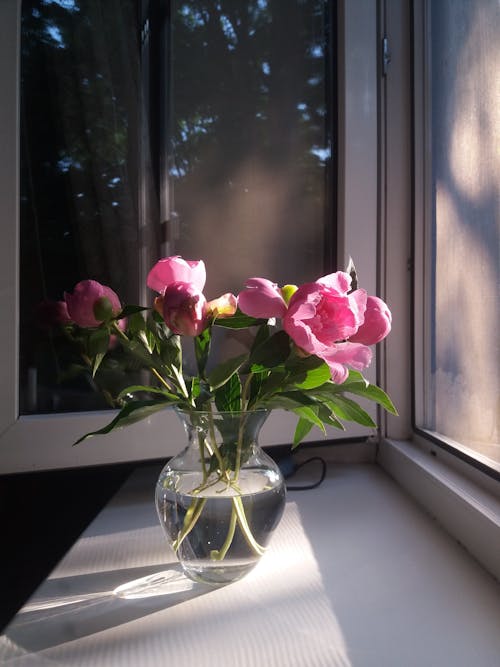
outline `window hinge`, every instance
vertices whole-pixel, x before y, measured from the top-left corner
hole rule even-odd
[[[388,71],[388,67],[391,61],[391,52],[388,37],[384,36],[382,43],[382,75],[385,77]]]

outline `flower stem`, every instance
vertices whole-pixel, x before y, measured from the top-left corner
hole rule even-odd
[[[249,525],[246,516],[243,504],[241,497],[237,496],[232,498],[232,500],[237,517],[238,523],[248,545],[258,556],[262,556],[265,552],[265,548],[258,543],[253,536]]]
[[[205,505],[207,498],[197,498],[192,500],[184,518],[183,527],[179,533],[177,538],[172,545],[175,552],[177,552],[182,542],[195,526]]]
[[[232,543],[234,537],[237,521],[237,514],[234,506],[233,506],[227,535],[223,545],[219,550],[213,550],[209,553],[212,560],[219,560],[219,561],[224,559]]]

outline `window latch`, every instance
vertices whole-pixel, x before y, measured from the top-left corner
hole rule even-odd
[[[384,77],[387,75],[388,67],[391,61],[391,52],[389,44],[388,36],[385,36],[382,41],[382,74]]]

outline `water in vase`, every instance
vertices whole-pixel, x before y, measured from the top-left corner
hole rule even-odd
[[[158,481],[156,496],[158,512],[161,523],[187,576],[197,581],[219,585],[240,579],[255,566],[263,553],[258,547],[265,547],[283,512],[285,501],[285,490],[282,478],[271,469],[249,468],[240,470],[236,489],[219,480],[209,486],[198,472],[167,471]],[[185,526],[192,526],[188,533]]]

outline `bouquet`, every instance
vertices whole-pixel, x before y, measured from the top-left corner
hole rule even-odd
[[[119,296],[109,287],[92,280],[81,281],[52,308],[66,334],[78,349],[88,373],[95,379],[104,360],[118,346],[142,368],[150,372],[150,383],[125,386],[115,397],[105,391],[109,403],[120,411],[105,427],[81,437],[78,441],[136,422],[170,406],[190,411],[206,411],[212,408],[226,412],[285,409],[298,417],[293,442],[295,448],[314,426],[326,434],[326,426],[344,429],[343,421],[351,421],[369,427],[377,426],[372,418],[357,402],[357,396],[373,401],[392,414],[398,413],[385,391],[363,378],[362,371],[370,365],[373,346],[387,336],[391,328],[391,313],[383,300],[358,287],[356,271],[351,261],[347,271],[338,271],[299,286],[289,284],[281,287],[266,278],[249,278],[238,295],[228,293],[208,302],[203,292],[207,276],[204,262],[185,260],[177,255],[158,260],[149,273],[146,284],[157,295],[151,307],[122,305]],[[249,329],[253,334],[253,342],[246,351],[211,366],[209,362],[214,328]],[[196,372],[187,373],[183,363],[183,346],[187,340],[193,341]]]
[[[69,340],[78,350],[87,373],[100,385],[99,376],[108,356],[115,355],[118,347],[140,369],[149,371],[147,383],[125,386],[114,396],[103,387],[109,403],[120,410],[105,427],[82,436],[77,442],[138,421],[170,406],[177,407],[193,445],[166,465],[157,485],[156,501],[160,521],[188,577],[218,585],[242,576],[264,552],[266,542],[284,507],[284,486],[281,474],[267,465],[265,453],[255,455],[256,433],[269,411],[280,408],[296,414],[297,420],[292,447],[296,447],[315,426],[325,433],[327,425],[343,430],[345,420],[375,428],[373,419],[357,401],[358,397],[375,402],[394,415],[398,413],[384,390],[370,383],[361,375],[372,359],[371,347],[386,337],[391,328],[391,314],[384,301],[358,287],[355,269],[352,262],[346,271],[338,271],[304,284],[279,286],[268,279],[256,277],[247,280],[240,294],[227,293],[209,302],[203,294],[206,278],[205,263],[174,256],[159,260],[148,274],[147,285],[157,295],[150,307],[123,305],[114,290],[93,280],[84,280],[51,307]],[[251,341],[242,351],[213,364],[210,352],[217,328],[234,330],[249,329]],[[185,362],[185,342],[192,342],[193,370]],[[264,522],[262,503],[265,494],[270,505]],[[256,473],[260,469],[263,482],[256,492]]]

